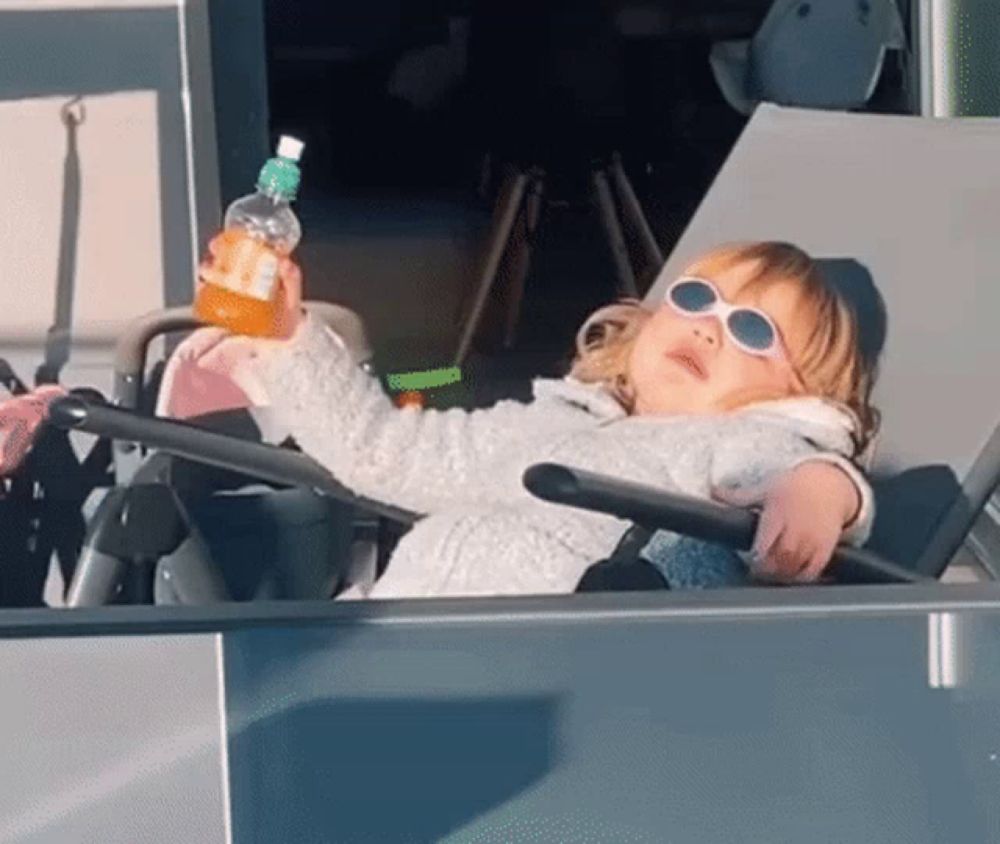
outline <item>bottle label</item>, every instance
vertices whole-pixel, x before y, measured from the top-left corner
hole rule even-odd
[[[279,258],[275,251],[265,243],[240,232],[225,233],[217,249],[212,271],[205,280],[242,295],[261,301],[271,301],[275,293],[278,280]]]

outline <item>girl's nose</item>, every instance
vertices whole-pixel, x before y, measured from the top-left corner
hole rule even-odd
[[[693,330],[696,337],[712,346],[719,346],[721,338],[721,326],[717,318],[709,317],[708,318],[700,320],[695,325]]]

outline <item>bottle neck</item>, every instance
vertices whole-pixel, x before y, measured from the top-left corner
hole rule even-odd
[[[258,194],[268,199],[274,206],[283,205],[291,205],[288,197],[281,191],[269,186],[262,186],[258,185],[257,190]]]

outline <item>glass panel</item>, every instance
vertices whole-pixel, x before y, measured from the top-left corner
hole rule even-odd
[[[194,844],[227,844],[223,728],[221,722],[217,635],[118,635],[114,621],[101,633],[17,639],[6,629],[0,651],[0,735],[0,840],[7,844],[43,844],[47,842]],[[1,625],[29,612],[0,612]],[[72,615],[51,610],[32,614],[39,618]]]
[[[1000,55],[996,48],[1000,32],[1000,6],[993,0],[922,0],[919,9],[923,19],[920,31],[929,48],[922,51],[921,61],[926,64],[923,84],[930,87],[929,95],[932,101],[929,112],[934,116],[1000,116]]]

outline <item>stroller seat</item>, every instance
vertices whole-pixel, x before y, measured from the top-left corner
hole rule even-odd
[[[347,576],[356,514],[350,503],[321,495],[309,487],[258,482],[253,476],[214,468],[161,453],[146,455],[127,442],[116,440],[119,485],[103,499],[92,519],[67,600],[70,606],[100,605],[122,600],[166,604],[229,600],[321,599],[330,597]],[[161,379],[144,379],[147,347],[156,336],[198,325],[186,307],[148,315],[136,321],[120,340],[115,357],[116,404],[131,408],[170,407],[170,367]],[[339,332],[362,365],[371,355],[360,320],[351,311],[320,302],[306,305]],[[204,430],[236,439],[257,439],[260,435],[248,413],[231,410],[188,421],[192,430]]]
[[[307,600],[331,597],[344,576],[344,564],[350,552],[352,515],[351,509],[305,488],[273,489],[260,490],[252,488],[235,493],[210,496],[190,513],[205,539],[212,563],[219,568],[231,600]],[[157,581],[157,603],[180,603],[181,597],[162,576]]]

